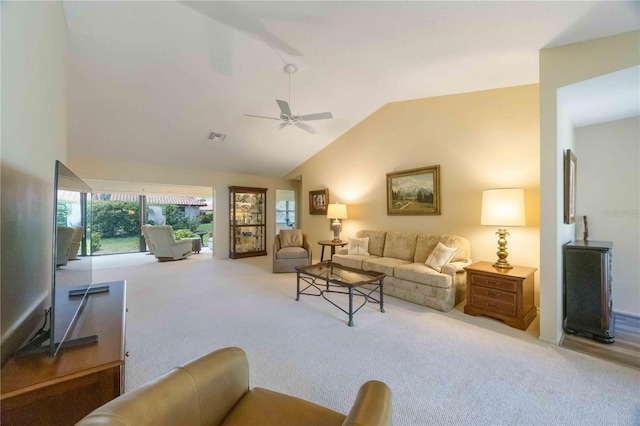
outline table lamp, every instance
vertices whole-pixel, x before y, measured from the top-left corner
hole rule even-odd
[[[334,235],[333,242],[341,242],[339,233],[341,225],[339,219],[347,219],[347,206],[344,204],[334,203],[336,204],[328,204],[327,209],[327,218],[333,219],[332,227]]]
[[[496,233],[499,237],[498,242],[498,261],[492,265],[499,269],[511,269],[512,267],[507,261],[507,243],[506,238],[509,234],[506,230],[506,226],[525,226],[524,198],[524,189],[490,189],[483,191],[481,221],[481,225],[499,226]]]

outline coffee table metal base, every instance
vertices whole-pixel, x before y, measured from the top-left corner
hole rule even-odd
[[[363,307],[368,303],[380,304],[380,312],[384,313],[383,284],[383,277],[378,281],[370,283],[353,285],[336,283],[321,277],[314,276],[299,270],[297,272],[297,288],[296,301],[299,301],[301,295],[320,296],[343,312],[348,315],[348,325],[353,327],[353,316]],[[347,311],[326,296],[326,293],[348,294],[349,298],[348,309]],[[363,298],[361,304],[354,309],[354,296]],[[301,290],[301,281],[308,285]],[[372,296],[377,290],[378,298]],[[311,289],[316,291],[312,292],[307,291]]]

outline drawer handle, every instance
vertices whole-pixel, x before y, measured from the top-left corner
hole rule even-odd
[[[500,307],[500,305],[496,305],[488,303],[485,304],[487,305],[485,306],[494,308],[499,309]]]
[[[498,297],[502,294],[498,292],[487,291],[487,295],[492,296]]]

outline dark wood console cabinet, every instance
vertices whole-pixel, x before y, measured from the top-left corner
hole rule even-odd
[[[563,251],[564,269],[564,331],[570,334],[586,333],[595,340],[604,343],[614,343],[614,325],[612,316],[611,277],[611,268],[613,243],[606,241],[576,241],[564,245]]]
[[[108,282],[109,292],[90,295],[76,325],[71,332],[70,339],[91,335],[98,335],[98,342],[91,344],[61,349],[53,360],[46,353],[21,358],[13,356],[1,370],[1,424],[6,425],[72,425],[96,408],[124,393],[126,285],[124,281]]]
[[[467,300],[464,308],[464,312],[473,316],[484,315],[499,319],[508,325],[519,329],[526,330],[537,315],[537,309],[534,303],[534,275],[536,268],[520,266],[515,266],[511,269],[497,269],[489,262],[478,262],[464,268],[467,272]]]

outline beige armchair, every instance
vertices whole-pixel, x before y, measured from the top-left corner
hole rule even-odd
[[[82,240],[83,235],[84,231],[84,226],[77,226],[72,229],[74,230],[72,236],[69,251],[69,260],[78,260],[78,254]]]
[[[279,234],[275,236],[273,247],[273,273],[288,272],[296,272],[295,267],[298,266],[310,265],[312,260],[312,249],[311,245],[308,241],[307,236],[302,233],[302,230],[296,229],[291,230],[281,230]]]
[[[57,226],[56,233],[56,267],[64,266],[68,264],[71,241],[74,230],[73,228],[64,226]]]
[[[212,425],[258,425],[262,426],[299,425],[364,425],[371,426],[392,424],[392,392],[384,382],[370,381],[363,384],[348,415],[344,415],[308,401],[262,388],[249,388],[249,367],[245,352],[241,349],[232,347],[216,351],[174,369],[156,379],[122,395],[90,413],[79,422],[76,426],[99,425],[174,425],[189,426]]]
[[[150,226],[147,230],[155,257],[160,261],[181,260],[192,255],[192,244],[191,239],[175,240],[175,236],[173,228],[167,225],[160,225],[156,226]]]
[[[149,235],[148,231],[149,230],[147,229],[154,225],[150,225],[146,224],[141,226],[141,231],[144,238],[145,239],[145,243],[149,252],[149,254],[154,254],[153,248]]]

